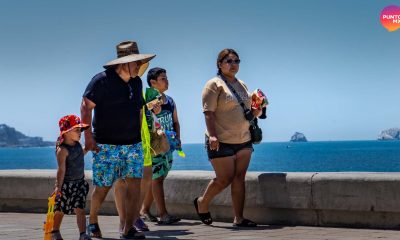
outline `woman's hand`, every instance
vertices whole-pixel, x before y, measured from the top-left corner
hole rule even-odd
[[[218,137],[212,136],[210,136],[209,139],[210,150],[214,150],[218,151],[219,149],[219,142],[217,138]]]
[[[255,109],[252,109],[252,113],[256,119],[257,118],[260,117],[262,113],[262,109],[257,109],[259,108]]]
[[[208,138],[210,150],[214,150],[218,151],[219,149],[219,142],[216,136],[215,123],[215,113],[211,111],[205,111],[204,113],[206,122],[207,130],[209,138]]]

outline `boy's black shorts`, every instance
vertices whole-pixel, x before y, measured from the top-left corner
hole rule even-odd
[[[65,214],[70,214],[74,213],[74,208],[79,208],[84,209],[86,205],[86,199],[89,189],[89,184],[83,179],[79,180],[73,181],[68,181],[63,183],[61,189],[61,196],[57,197],[54,210],[63,212]]]
[[[209,138],[206,134],[205,139],[205,145],[207,152],[207,153],[209,160],[216,158],[220,158],[225,157],[232,156],[236,155],[236,153],[243,149],[250,149],[254,152],[253,146],[251,141],[239,144],[229,144],[220,142],[219,145],[219,150],[211,150],[210,147],[209,142]]]

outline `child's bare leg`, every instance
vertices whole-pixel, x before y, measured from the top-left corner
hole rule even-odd
[[[85,210],[80,208],[76,208],[74,209],[77,219],[77,223],[79,231],[79,233],[82,233],[86,231],[86,223],[85,214]]]
[[[55,211],[54,214],[54,220],[53,227],[53,231],[59,231],[61,224],[61,223],[64,215],[65,214],[60,211]]]

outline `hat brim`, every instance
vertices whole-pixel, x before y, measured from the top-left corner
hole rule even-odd
[[[107,63],[103,66],[106,70],[107,69],[111,67],[116,65],[128,63],[133,62],[141,61],[143,63],[142,64],[139,70],[139,76],[142,76],[146,70],[148,68],[149,64],[148,62],[156,56],[155,54],[132,54],[130,55],[115,59]]]
[[[78,124],[74,126],[67,130],[61,132],[60,135],[61,136],[66,133],[76,128],[81,128],[81,130],[82,132],[88,129],[89,127],[89,125],[87,124],[80,123],[82,124]]]

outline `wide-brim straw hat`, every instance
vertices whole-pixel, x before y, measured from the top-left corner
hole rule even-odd
[[[140,54],[139,51],[137,43],[133,41],[125,41],[120,43],[116,46],[117,52],[117,58],[105,64],[103,67],[107,69],[113,66],[132,62],[136,62],[140,61],[142,64],[140,67],[138,75],[142,76],[148,67],[149,65],[149,61],[155,57],[157,55],[153,54]]]

